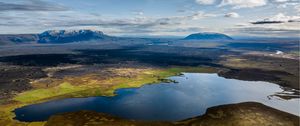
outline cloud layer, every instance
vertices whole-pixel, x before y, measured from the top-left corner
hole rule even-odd
[[[215,0],[196,0],[196,3],[201,4],[208,5],[216,3],[215,2]]]
[[[209,5],[217,3],[219,7],[226,6],[231,6],[236,9],[241,8],[250,8],[254,7],[263,6],[267,4],[267,0],[196,0],[196,3],[200,4],[204,4]]]
[[[29,0],[24,3],[15,3],[1,2],[0,0],[0,11],[64,11],[68,9],[60,5],[37,0]]]
[[[240,17],[238,13],[234,12],[230,12],[226,14],[225,13],[224,17],[233,18],[239,18]]]
[[[285,15],[282,13],[278,13],[278,14],[271,17],[266,18],[262,20],[254,21],[256,22],[250,22],[253,24],[270,24],[281,23],[296,22],[300,22],[300,16],[289,16]]]
[[[239,34],[264,35],[272,35],[280,33],[284,36],[295,36],[300,28],[299,16],[297,16],[299,9],[299,0],[174,0],[170,1],[152,0],[129,0],[125,2],[121,2],[117,0],[106,0],[86,2],[82,0],[71,1],[67,0],[59,0],[63,2],[55,2],[51,0],[20,0],[10,1],[0,0],[0,34],[19,33],[36,33],[52,29],[93,29],[100,30],[108,34],[117,35],[173,35],[182,36],[196,32],[226,32],[226,34],[239,35]],[[114,4],[118,1],[121,3]]]

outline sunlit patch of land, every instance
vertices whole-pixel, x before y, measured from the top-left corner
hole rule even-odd
[[[263,73],[267,76],[272,75],[274,79],[269,79],[272,82],[285,86],[292,87],[292,88],[299,89],[299,61],[297,60],[289,59],[285,59],[273,57],[265,56],[260,56],[246,55],[241,57],[229,56],[223,56],[224,60],[221,60],[220,63],[221,64],[228,67],[241,70],[242,71],[246,71],[248,72],[252,70],[252,71],[256,71],[257,74],[261,74]],[[260,80],[264,80],[263,76],[261,76]],[[251,77],[252,76],[247,77],[250,79]]]

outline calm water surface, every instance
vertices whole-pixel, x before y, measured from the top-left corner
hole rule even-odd
[[[204,114],[207,108],[219,105],[252,101],[259,102],[277,109],[297,115],[299,115],[299,99],[284,100],[277,97],[273,97],[270,95],[283,91],[278,85],[266,82],[254,82],[231,79],[226,79],[215,74],[191,73],[184,73],[183,76],[170,77],[170,79],[177,81],[179,83],[165,83],[150,85],[146,85],[140,88],[120,89],[116,91],[117,96],[113,97],[99,97],[77,98],[71,98],[60,100],[56,100],[43,103],[26,106],[19,108],[14,111],[16,115],[17,120],[30,122],[33,121],[43,121],[48,119],[52,115],[65,112],[69,112],[83,110],[89,110],[106,113],[129,119],[157,121],[176,121],[198,116]]]

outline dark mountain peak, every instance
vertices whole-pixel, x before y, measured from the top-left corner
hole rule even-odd
[[[47,36],[51,35],[53,36],[66,35],[71,35],[69,36],[73,35],[88,34],[98,34],[103,35],[104,33],[100,31],[86,30],[50,30],[46,31],[40,34],[41,35],[49,35]]]
[[[95,40],[100,39],[104,39],[110,37],[104,34],[104,33],[100,31],[86,30],[49,30],[37,35],[39,38],[38,42],[41,43],[66,43],[84,41]]]
[[[198,33],[192,34],[188,36],[185,38],[183,39],[188,40],[230,40],[234,39],[229,36],[224,34],[211,32],[204,32],[202,33]]]

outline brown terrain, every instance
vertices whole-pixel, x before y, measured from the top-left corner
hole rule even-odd
[[[182,121],[174,122],[148,122],[129,120],[123,119],[105,114],[89,111],[83,111],[67,113],[56,115],[51,117],[44,126],[107,126],[299,126],[299,117],[268,107],[262,104],[258,103],[246,102],[248,103],[243,103],[227,105],[223,105],[210,108],[207,111],[203,116],[193,118]]]

